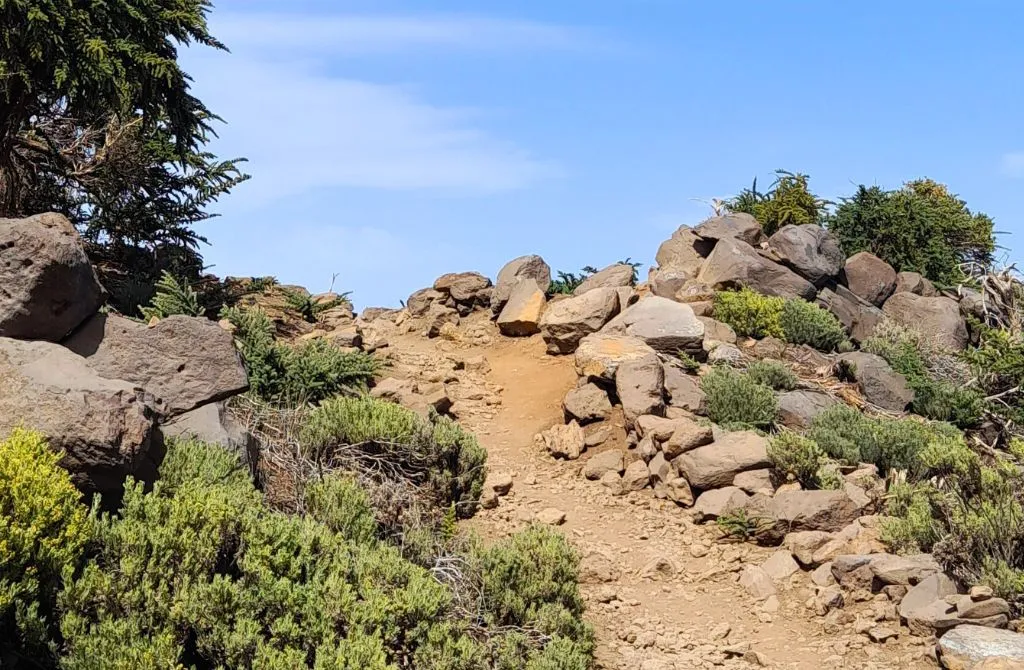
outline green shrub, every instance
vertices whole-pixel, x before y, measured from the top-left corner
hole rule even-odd
[[[799,482],[804,488],[812,489],[837,488],[835,479],[828,468],[829,461],[824,451],[812,440],[789,430],[783,430],[769,441],[768,455],[774,466],[779,472]]]
[[[967,381],[959,378],[954,381],[943,381],[936,379],[930,369],[928,357],[939,359],[936,363],[948,368],[955,368],[948,356],[937,352],[925,352],[923,337],[909,330],[887,323],[877,329],[875,335],[862,343],[862,350],[882,357],[898,372],[904,376],[915,395],[911,408],[915,413],[930,419],[952,423],[962,428],[972,428],[980,423],[983,412],[983,398],[975,388],[966,386]]]
[[[676,354],[682,368],[686,373],[695,374],[701,369],[701,364],[693,356],[682,350],[678,350]]]
[[[766,234],[770,235],[785,225],[819,224],[823,221],[830,203],[817,197],[808,190],[808,175],[776,170],[777,179],[766,193],[758,191],[756,177],[752,186],[726,202],[728,209],[734,212],[751,214],[760,222]]]
[[[251,393],[264,400],[288,404],[314,403],[341,393],[350,393],[363,389],[379,370],[379,365],[373,357],[361,352],[345,352],[320,339],[294,346],[276,342],[274,338],[274,327],[268,316],[259,308],[247,309],[232,307],[222,310],[221,317],[234,324],[236,344],[242,356],[248,375]]]
[[[344,292],[328,299],[318,299],[305,292],[282,288],[281,291],[289,308],[296,312],[306,321],[310,323],[316,323],[320,319],[320,315],[327,311],[343,305],[351,306],[350,296],[352,292]]]
[[[772,520],[752,515],[745,509],[738,509],[720,516],[715,520],[718,528],[726,538],[742,542],[751,541],[772,525]]]
[[[60,455],[51,451],[44,437],[39,433],[16,429],[6,440],[0,440],[0,656],[16,648],[28,649],[34,657],[42,659],[50,654],[48,643],[55,629],[54,608],[63,572],[75,569],[90,535],[86,509],[67,473],[58,466]]]
[[[714,318],[731,326],[738,336],[761,338],[770,336],[780,338],[785,337],[781,321],[785,299],[762,295],[748,288],[744,288],[738,291],[717,292],[714,297]]]
[[[153,318],[162,319],[173,315],[202,316],[204,311],[199,302],[198,294],[187,283],[179,280],[165,269],[155,286],[156,292],[149,307],[139,307],[143,317],[147,322]]]
[[[886,191],[878,187],[860,186],[854,196],[843,200],[828,223],[829,229],[838,239],[847,257],[862,251],[870,251],[890,264],[898,271],[915,271],[941,284],[955,284],[963,279],[962,262],[974,262],[986,267],[990,264],[995,247],[992,219],[983,214],[970,212],[964,201],[949,193],[946,187],[930,180],[911,181],[898,190]]]
[[[306,512],[309,516],[356,545],[364,546],[373,544],[378,531],[371,502],[365,491],[353,479],[329,475],[324,478],[307,486],[304,493]]]
[[[748,376],[754,381],[779,391],[789,391],[795,389],[800,381],[790,368],[781,362],[772,360],[761,360],[750,364],[746,371]]]
[[[781,327],[786,341],[795,344],[805,344],[823,351],[835,351],[847,338],[845,328],[832,313],[802,299],[788,299],[784,303],[780,317]]]
[[[338,397],[326,401],[312,411],[302,433],[302,442],[306,451],[318,461],[345,458],[377,464],[372,469],[409,480],[429,491],[437,503],[445,508],[454,503],[460,517],[469,517],[475,512],[486,473],[486,453],[473,436],[454,422],[444,417],[437,417],[432,421],[425,420],[411,410],[392,403],[367,397],[355,398]]]
[[[778,409],[777,399],[771,388],[759,383],[749,376],[724,366],[717,366],[702,378],[701,386],[707,398],[708,417],[714,422],[720,425],[733,424],[748,424],[755,427],[767,427],[774,423]]]

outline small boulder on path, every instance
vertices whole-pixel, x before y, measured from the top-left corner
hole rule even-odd
[[[579,458],[585,447],[585,435],[579,424],[575,420],[567,424],[557,424],[540,434],[542,442],[550,454],[554,457],[569,460],[575,460]]]
[[[508,300],[497,318],[496,322],[501,333],[506,336],[519,337],[528,336],[540,332],[540,319],[546,305],[546,298],[544,293],[533,279],[521,278],[512,289]]]
[[[728,486],[721,488],[708,490],[700,494],[697,498],[693,508],[694,520],[698,523],[713,520],[740,509],[745,509],[751,498],[740,488],[733,486]]]
[[[648,486],[650,482],[650,473],[647,465],[641,460],[636,460],[629,464],[626,468],[622,478],[622,485],[628,491],[638,491],[642,490]]]
[[[652,348],[639,338],[622,335],[611,335],[603,333],[598,333],[582,338],[575,353],[575,366],[578,376],[614,382],[618,369],[623,362],[642,359],[656,353]]]
[[[613,472],[617,475],[622,474],[624,470],[624,453],[620,450],[612,449],[595,454],[588,459],[584,465],[583,469],[583,473],[586,479],[594,481],[599,480],[608,472]]]
[[[607,392],[593,383],[588,383],[568,391],[563,401],[563,407],[566,415],[579,421],[581,425],[606,419],[611,413],[612,406]]]
[[[952,670],[1024,670],[1024,634],[975,625],[961,625],[950,631],[938,641],[938,654],[942,667]]]
[[[510,261],[499,271],[491,299],[491,307],[495,314],[500,313],[511,296],[513,290],[520,279],[533,279],[542,291],[546,291],[551,282],[551,271],[547,263],[539,255],[528,255],[519,257]]]
[[[540,523],[545,525],[556,526],[562,525],[566,520],[566,513],[556,508],[545,508],[535,514],[535,519]]]
[[[776,594],[777,590],[771,576],[761,567],[748,565],[742,571],[740,575],[739,584],[752,596],[757,600],[763,600]]]

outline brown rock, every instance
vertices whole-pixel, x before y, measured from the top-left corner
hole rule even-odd
[[[491,309],[497,314],[503,309],[511,294],[520,279],[533,279],[542,291],[546,291],[551,282],[551,275],[550,266],[538,255],[527,255],[515,259],[506,264],[498,273],[496,283],[491,298]]]
[[[549,354],[566,354],[574,352],[583,338],[598,331],[619,312],[618,292],[613,288],[598,288],[577,296],[552,302],[543,313],[540,322],[541,332]]]
[[[509,298],[499,315],[496,322],[502,335],[517,337],[527,336],[540,332],[540,319],[546,305],[546,300],[544,291],[540,289],[534,280],[529,278],[519,280],[511,291]]]
[[[925,334],[936,341],[940,346],[959,351],[966,347],[969,339],[965,321],[962,316],[957,302],[947,297],[924,297],[905,292],[896,294],[887,300],[882,309],[885,315],[897,323]]]
[[[451,273],[443,275],[434,282],[433,289],[449,296],[457,303],[484,306],[489,305],[490,294],[487,290],[491,287],[491,280],[476,272],[464,272],[460,273]]]
[[[430,305],[425,316],[427,327],[427,336],[432,338],[440,335],[445,325],[449,324],[455,326],[459,324],[460,320],[459,313],[454,309],[439,302],[435,302]]]
[[[743,472],[736,475],[733,480],[732,485],[742,489],[749,494],[762,493],[769,496],[773,494],[774,488],[772,481],[770,468]]]
[[[837,277],[845,264],[845,257],[835,237],[824,228],[816,224],[796,225],[789,224],[782,227],[768,239],[768,247],[778,255],[782,263],[817,286],[821,286]]]
[[[671,460],[686,452],[713,443],[713,431],[711,426],[703,425],[689,419],[677,419],[673,421],[675,425],[674,429],[667,439],[662,443],[662,450],[667,458]]]
[[[689,306],[656,296],[650,296],[629,307],[613,319],[601,331],[605,333],[629,335],[640,339],[657,351],[674,355],[680,351],[698,355],[702,350],[705,329],[704,325]]]
[[[540,434],[544,445],[553,457],[574,460],[579,458],[584,448],[585,439],[583,430],[575,420],[565,425],[555,425]]]
[[[713,240],[734,239],[740,240],[751,246],[760,245],[764,240],[763,230],[759,222],[752,215],[741,213],[731,213],[710,218],[697,225],[692,231],[703,240]],[[701,255],[707,256],[709,254],[705,253]]]
[[[672,271],[687,275],[692,279],[697,275],[705,257],[709,254],[714,242],[699,237],[689,226],[682,226],[672,234],[671,238],[660,245],[655,258],[659,271]],[[671,294],[663,297],[672,297]]]
[[[719,343],[734,344],[738,341],[736,334],[732,327],[726,324],[709,317],[698,317],[700,321],[704,324],[704,346],[705,350],[710,350],[709,343]]]
[[[884,409],[892,411],[904,411],[915,396],[907,384],[904,376],[894,371],[884,359],[877,355],[863,352],[852,352],[840,356],[844,374],[856,382],[868,401]]]
[[[933,297],[938,294],[932,282],[925,278],[921,274],[914,272],[898,272],[894,293],[907,292],[928,297]]]
[[[61,465],[69,471],[76,486],[88,493],[98,492],[107,495],[106,503],[116,502],[127,475],[152,482],[162,456],[162,441],[155,427],[156,411],[151,397],[135,384],[103,377],[80,356],[59,345],[41,341],[30,342],[0,337],[0,436],[6,436],[15,428],[24,426],[39,431],[47,437],[51,448],[64,454]]]
[[[730,486],[735,476],[741,472],[770,467],[771,463],[767,455],[767,440],[753,432],[741,431],[728,433],[711,445],[701,447],[685,453],[676,460],[677,466],[693,487],[702,490]]]
[[[847,288],[841,285],[835,287],[834,291],[824,287],[819,293],[816,300],[817,304],[835,315],[850,334],[851,340],[856,343],[861,343],[872,335],[884,316],[881,310],[874,305],[858,297]]]
[[[770,576],[765,570],[760,567],[747,565],[742,571],[740,577],[739,584],[744,588],[757,600],[763,600],[777,593],[776,588]]]
[[[103,377],[110,379],[122,379],[142,387],[155,397],[159,411],[167,417],[175,416],[205,404],[225,399],[245,391],[248,387],[247,377],[235,347],[232,335],[219,327],[215,322],[200,317],[172,316],[147,326],[116,315],[97,314],[64,343],[69,349],[86,359],[86,364]]]
[[[870,303],[880,307],[894,291],[897,279],[895,270],[887,263],[873,254],[866,252],[860,252],[847,259],[843,272],[843,279],[845,284],[854,294]]]
[[[942,667],[952,670],[1019,670],[1024,670],[1024,635],[1008,631],[974,625],[963,625],[957,627],[942,637],[938,643],[938,654]]]
[[[639,491],[647,487],[650,482],[650,472],[647,465],[641,459],[628,464],[622,477],[622,482],[625,489],[629,491]]]
[[[704,263],[697,280],[718,290],[748,287],[763,294],[789,298],[799,297],[808,300],[815,298],[816,290],[812,284],[785,267],[766,259],[747,243],[733,239],[724,239],[719,241]]]
[[[856,519],[859,515],[860,510],[844,491],[813,490],[809,491],[779,491],[772,500],[770,511],[777,524],[787,532],[801,530],[838,531]]]
[[[792,428],[807,428],[816,416],[834,405],[839,401],[823,393],[809,390],[795,390],[780,394],[778,399],[779,405],[779,419],[783,425]]]
[[[664,387],[663,368],[656,354],[651,354],[643,358],[625,361],[619,366],[615,379],[616,391],[621,403],[626,421],[630,423],[643,415],[652,414],[657,415],[664,412]]]
[[[598,480],[608,472],[614,472],[617,476],[624,472],[624,455],[621,450],[613,449],[612,450],[604,451],[594,455],[589,458],[584,465],[583,469],[583,473],[586,479],[594,481]]]
[[[747,494],[737,487],[729,486],[723,488],[708,490],[699,495],[693,509],[695,521],[699,523],[705,521],[713,520],[735,511],[747,508],[751,499]]]
[[[417,291],[410,295],[406,303],[406,307],[411,315],[415,317],[420,317],[425,316],[433,303],[438,302],[443,302],[446,295],[431,288],[425,288]]]
[[[612,406],[608,396],[608,393],[593,383],[589,383],[580,387],[574,388],[567,393],[563,401],[563,405],[566,415],[577,420],[582,424],[603,420],[609,416],[612,410]]]
[[[572,293],[575,297],[597,288],[614,288],[632,286],[634,270],[632,266],[624,264],[613,264],[587,277]]]
[[[656,352],[641,340],[634,337],[599,333],[585,337],[581,340],[575,353],[575,368],[580,376],[613,382],[619,367],[623,362],[643,359]],[[585,298],[604,289],[599,289],[581,297]]]
[[[797,531],[786,534],[783,540],[783,546],[792,553],[801,564],[809,566],[815,564],[812,558],[815,552],[831,540],[834,534],[824,531]]]
[[[89,261],[78,233],[68,219],[55,212],[18,219],[0,218],[0,330],[0,337],[59,341],[98,310],[104,300],[104,292]]]
[[[699,377],[690,375],[673,365],[664,365],[664,383],[669,405],[682,409],[697,415],[705,415],[707,411],[707,405],[706,396],[700,385]]]

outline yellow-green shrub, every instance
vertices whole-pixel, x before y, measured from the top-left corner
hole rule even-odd
[[[785,336],[781,320],[785,300],[777,297],[766,296],[745,287],[738,291],[728,291],[716,293],[714,299],[714,318],[731,326],[738,336],[761,338],[770,336],[782,339]]]
[[[17,429],[6,440],[0,441],[0,651],[8,645],[35,648],[45,647],[53,620],[53,608],[64,571],[74,569],[90,536],[87,511],[67,473],[58,466],[60,456],[52,451],[41,433]]]

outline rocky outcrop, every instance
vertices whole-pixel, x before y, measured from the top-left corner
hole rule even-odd
[[[800,298],[811,300],[817,295],[814,285],[783,266],[766,259],[747,243],[737,239],[726,238],[720,240],[705,261],[696,280],[717,290],[733,289],[747,287],[764,294],[788,298]]]
[[[519,278],[512,289],[508,299],[496,320],[499,330],[503,335],[515,337],[527,336],[540,332],[540,319],[546,305],[546,299],[545,294],[533,279],[525,278]]]
[[[490,279],[476,272],[464,272],[460,273],[451,273],[443,275],[434,282],[433,289],[444,295],[449,306],[455,308],[461,316],[466,316],[475,309],[489,307],[492,293],[492,285]]]
[[[32,342],[0,338],[0,436],[20,426],[40,431],[48,438],[51,448],[63,453],[62,465],[70,472],[73,481],[84,492],[105,494],[109,503],[118,499],[126,475],[151,481],[162,458],[162,440],[155,426],[157,414],[153,401],[139,385],[103,377],[81,357],[61,345],[40,341]]]
[[[692,279],[696,277],[705,258],[710,252],[714,244],[714,240],[702,238],[687,226],[682,226],[674,232],[670,239],[661,244],[656,254],[656,260],[659,275],[663,273],[675,273],[688,279]],[[670,294],[663,297],[671,297]]]
[[[442,302],[446,299],[444,294],[431,288],[425,288],[417,291],[410,295],[406,302],[406,307],[410,314],[415,317],[420,317],[425,316],[433,303],[438,302]]]
[[[575,353],[575,367],[578,375],[582,377],[614,382],[618,368],[624,362],[644,358],[656,352],[642,340],[631,336],[596,333],[582,339]]]
[[[966,324],[962,316],[957,302],[947,297],[925,297],[906,292],[893,294],[885,303],[881,311],[891,320],[904,326],[921,332],[940,346],[957,351],[965,349],[969,340]]]
[[[908,386],[904,376],[894,371],[884,359],[877,355],[863,352],[844,353],[840,358],[843,374],[857,383],[860,390],[868,401],[884,409],[892,411],[904,411],[914,398],[914,393]]]
[[[871,336],[884,317],[882,311],[872,304],[858,297],[847,288],[843,286],[836,286],[834,291],[827,288],[822,289],[817,296],[817,304],[823,308],[828,310],[839,319],[849,333],[852,341],[859,344]]]
[[[21,219],[0,219],[0,337],[58,341],[96,312],[103,302],[103,290],[87,257],[81,240],[73,225],[63,215],[48,213]]]
[[[509,262],[499,271],[491,298],[491,307],[495,314],[499,313],[511,296],[513,290],[520,279],[532,279],[542,291],[546,291],[551,282],[551,275],[550,266],[538,255],[527,255],[515,259]]]
[[[894,293],[906,292],[927,297],[934,297],[939,294],[933,283],[917,272],[898,272],[896,282]]]
[[[649,354],[643,357],[625,361],[620,365],[615,377],[616,392],[620,400],[627,423],[631,423],[641,416],[650,414],[659,415],[664,412],[664,375],[662,366],[657,354]]]
[[[602,329],[603,333],[630,335],[640,339],[657,351],[674,355],[681,351],[698,356],[702,354],[705,326],[689,306],[664,298],[652,296],[643,299],[626,309],[612,320]]]
[[[835,279],[841,271],[845,263],[845,257],[836,239],[824,228],[814,223],[804,225],[785,225],[769,238],[768,243],[769,248],[778,255],[782,263],[803,277],[819,287]]]
[[[585,278],[573,292],[573,296],[579,296],[598,288],[619,288],[632,286],[633,282],[634,268],[630,265],[619,263],[607,267]]]
[[[550,354],[569,354],[575,351],[584,337],[598,331],[619,312],[619,301],[618,292],[613,288],[598,288],[570,298],[552,302],[543,313],[540,322],[541,333]]]
[[[893,292],[895,288],[897,276],[895,270],[887,263],[873,254],[866,252],[860,252],[847,259],[843,271],[843,281],[853,294],[868,302],[880,307]]]
[[[154,397],[160,412],[165,416],[172,417],[208,403],[224,399],[245,391],[248,387],[247,377],[235,348],[232,335],[213,321],[197,317],[171,316],[149,326],[115,315],[99,314],[64,343],[70,350],[85,358],[86,364],[102,377],[127,381],[142,387]]]

